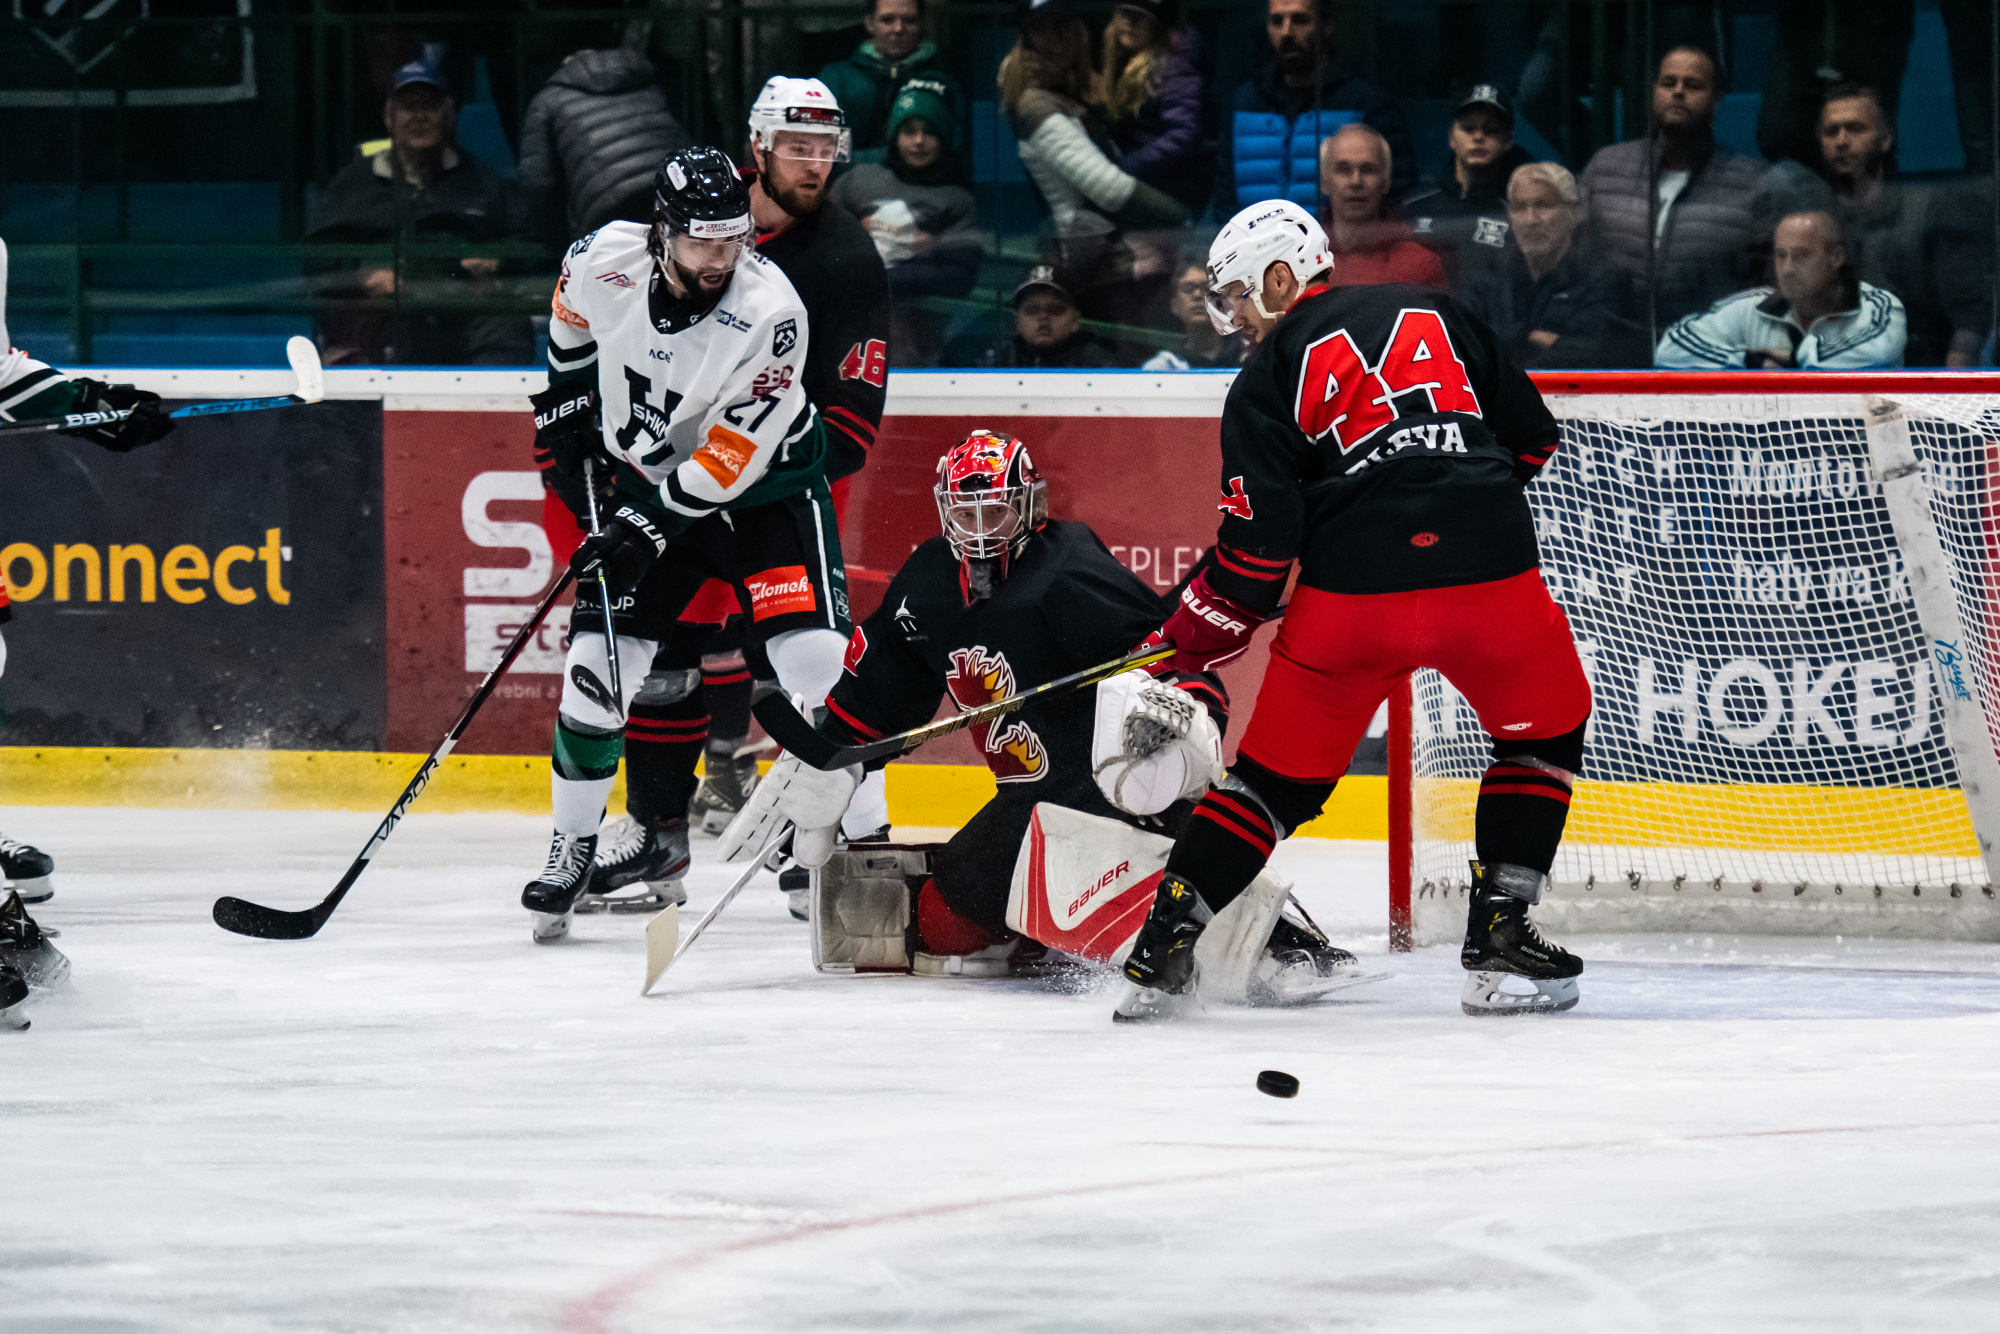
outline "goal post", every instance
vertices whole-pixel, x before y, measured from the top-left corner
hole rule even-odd
[[[1644,373],[1537,378],[1564,436],[1552,463],[1530,488],[1546,583],[1568,616],[1595,698],[1585,757],[1549,893],[1534,917],[1549,932],[1688,931],[2000,939],[2000,763],[1993,724],[2000,692],[2000,376],[1753,374],[1687,376]],[[1464,931],[1474,804],[1490,741],[1457,691],[1434,671],[1421,671],[1392,699],[1389,737],[1392,947],[1455,943]]]

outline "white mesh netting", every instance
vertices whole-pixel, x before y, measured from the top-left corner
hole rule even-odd
[[[1541,536],[1544,578],[1569,617],[1596,699],[1585,764],[1541,922],[1550,930],[1716,929],[2000,938],[2000,915],[1960,781],[1939,691],[1992,701],[2000,642],[2000,516],[2000,397],[1900,395],[1963,632],[1956,647],[1927,641],[1881,484],[1871,480],[1869,435],[1862,396],[1574,396],[1549,398],[1564,430],[1562,449],[1529,492]],[[1462,931],[1474,801],[1490,743],[1468,706],[1435,671],[1413,680],[1413,929],[1418,944],[1455,940]]]

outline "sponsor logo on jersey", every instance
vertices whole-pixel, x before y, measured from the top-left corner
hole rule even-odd
[[[750,392],[752,398],[760,398],[780,396],[791,388],[794,370],[793,364],[788,363],[781,368],[764,367],[754,379]]]
[[[1254,511],[1245,491],[1244,478],[1240,475],[1229,479],[1229,490],[1222,493],[1218,506],[1219,511],[1247,521],[1254,519]]]
[[[1066,913],[1073,920],[1078,916],[1079,911],[1098,895],[1115,884],[1118,879],[1130,872],[1131,864],[1129,859],[1120,862],[1116,867],[1104,873],[1095,884],[1088,888],[1068,905]]]
[[[568,307],[563,301],[560,289],[552,296],[551,309],[553,318],[572,327],[585,330],[590,328],[588,321]]]
[[[1477,243],[1498,248],[1504,247],[1509,229],[1509,222],[1500,219],[1484,217],[1477,219],[1473,240]]]
[[[1533,725],[1529,722],[1524,722],[1520,723],[1502,725],[1502,730],[1513,732],[1524,731]]]
[[[693,458],[720,486],[727,488],[735,484],[754,456],[755,447],[750,440],[716,423],[711,427],[706,441],[694,453]]]
[[[747,332],[754,327],[751,323],[728,311],[717,309],[714,313],[714,317],[718,323],[725,327]]]
[[[636,288],[637,283],[624,273],[613,270],[596,276],[597,281],[605,282],[617,287],[625,289]]]
[[[1049,765],[1044,744],[1024,720],[1003,718],[970,729],[997,782],[1034,782],[1046,777]],[[956,705],[964,712],[1011,697],[1017,693],[1014,671],[1002,652],[975,646],[951,651],[945,684]]]
[[[814,612],[818,605],[806,567],[799,565],[769,569],[745,579],[745,586],[751,597],[751,613],[753,621],[761,621],[772,617],[798,612]],[[848,652],[853,655],[853,640]],[[865,639],[862,643],[865,652]]]
[[[649,358],[665,362],[672,362],[672,351],[656,348],[648,348],[648,354]]]
[[[786,319],[776,326],[773,333],[772,355],[776,357],[786,356],[796,347],[798,339],[797,323],[795,319]]]
[[[1427,548],[1436,544],[1440,539],[1437,533],[1429,531],[1415,533],[1409,540],[1411,545],[1421,548]]]
[[[860,626],[856,626],[848,642],[843,661],[843,670],[848,674],[858,674],[858,668],[868,649],[868,644],[864,629]]]

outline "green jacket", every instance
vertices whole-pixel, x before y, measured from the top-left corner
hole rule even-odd
[[[936,45],[926,40],[903,62],[891,65],[878,55],[871,41],[863,43],[848,59],[828,64],[818,75],[832,92],[846,116],[856,152],[886,146],[887,119],[898,91],[909,78],[923,74],[946,85],[954,124],[952,147],[963,155],[967,148],[969,109],[958,81],[936,64]]]

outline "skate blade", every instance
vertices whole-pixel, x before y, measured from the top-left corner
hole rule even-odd
[[[69,958],[45,941],[33,954],[15,956],[10,961],[19,969],[31,988],[39,991],[59,986],[68,979],[71,969]]]
[[[628,915],[659,912],[668,905],[685,906],[686,894],[677,881],[671,881],[657,887],[648,885],[644,893],[624,896],[580,895],[571,910],[576,913]]]
[[[51,877],[45,876],[11,881],[10,887],[17,892],[24,903],[37,904],[49,901],[54,893]]]
[[[535,943],[545,945],[557,943],[568,936],[570,928],[570,913],[554,914],[531,911],[531,933]]]
[[[1466,984],[1461,996],[1461,1009],[1468,1015],[1480,1017],[1513,1014],[1562,1012],[1575,1007],[1580,1001],[1578,978],[1534,979],[1510,973],[1481,971],[1468,973]]]
[[[1123,990],[1114,1008],[1113,1021],[1117,1023],[1147,1023],[1174,1020],[1189,1017],[1198,1007],[1195,987],[1191,984],[1187,991],[1177,994],[1143,986],[1126,978],[1122,983]]]

